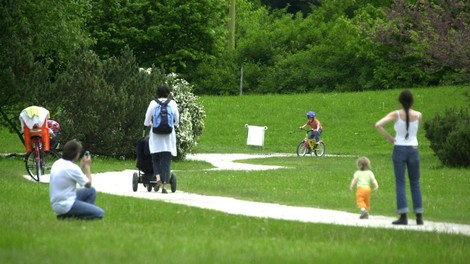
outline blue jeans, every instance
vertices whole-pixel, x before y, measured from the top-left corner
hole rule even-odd
[[[160,175],[160,178],[163,183],[169,183],[170,177],[171,160],[172,160],[171,152],[159,152],[157,153],[153,153],[151,154],[152,158],[152,161],[154,176],[159,175]]]
[[[65,214],[58,216],[58,219],[73,218],[88,220],[98,219],[102,219],[104,216],[104,211],[100,208],[94,205],[96,198],[96,192],[95,188],[92,187],[88,188],[82,188],[77,190],[76,193],[77,197],[71,209]]]
[[[309,133],[309,139],[311,139],[315,138],[316,142],[319,142],[320,140],[320,136],[322,132],[322,129],[317,130],[316,132],[312,130]]]
[[[405,170],[408,169],[408,176],[410,183],[411,192],[413,204],[414,214],[423,213],[422,198],[420,187],[420,158],[418,149],[412,146],[394,146],[392,158],[394,167],[396,187],[397,214],[404,214],[409,212],[406,194]]]

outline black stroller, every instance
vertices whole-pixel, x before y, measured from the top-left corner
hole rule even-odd
[[[132,183],[133,191],[136,192],[138,188],[138,184],[141,183],[147,188],[148,192],[151,192],[153,187],[154,189],[157,182],[153,172],[152,160],[149,148],[148,137],[144,137],[139,139],[136,145],[137,162],[136,165],[139,171],[134,173]],[[173,193],[176,192],[176,187],[177,181],[175,172],[171,172],[169,182],[171,186],[171,190]]]

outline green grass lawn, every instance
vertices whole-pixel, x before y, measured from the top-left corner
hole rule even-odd
[[[26,173],[21,156],[0,157],[0,263],[153,263],[157,262],[178,263],[376,263],[467,263],[470,259],[470,237],[438,233],[338,226],[246,217],[162,202],[123,197],[99,193],[97,204],[106,210],[105,220],[92,222],[56,221],[48,201],[48,186],[25,180],[22,176]],[[385,114],[399,106],[396,101],[400,89],[380,92],[329,94],[276,95],[231,97],[201,97],[207,112],[206,128],[195,151],[201,153],[294,153],[296,145],[305,135],[297,129],[305,120],[305,113],[309,110],[316,111],[325,128],[324,138],[328,154],[349,154],[353,157],[293,157],[257,159],[242,162],[285,166],[289,168],[271,171],[203,171],[211,166],[203,162],[187,161],[173,162],[173,169],[178,171],[178,189],[202,194],[228,196],[242,199],[340,210],[356,212],[354,196],[347,190],[355,167],[356,155],[366,155],[372,160],[372,167],[380,185],[380,192],[372,194],[372,214],[394,216],[395,208],[394,182],[391,160],[391,147],[374,129],[373,124]],[[451,169],[442,167],[430,148],[422,129],[419,136],[420,145],[423,200],[425,209],[425,220],[442,221],[470,224],[470,173],[468,169]],[[414,89],[416,109],[422,111],[425,121],[448,106],[468,108],[468,100],[463,95],[470,87],[442,87],[427,89]],[[126,161],[94,157],[92,171],[99,172],[135,168],[135,160]],[[268,126],[264,147],[246,146],[246,124]],[[20,153],[24,150],[18,138],[1,128],[0,133],[0,153]]]
[[[377,132],[374,126],[377,121],[388,113],[401,107],[398,101],[398,96],[401,90],[387,90],[377,92],[315,94],[273,95],[256,95],[225,97],[205,96],[201,98],[207,113],[204,132],[200,139],[195,151],[203,153],[263,152],[267,153],[280,152],[294,153],[297,145],[305,136],[305,132],[297,128],[306,123],[306,112],[315,111],[324,128],[322,137],[325,141],[327,153],[367,155],[374,153],[390,153],[390,147]],[[470,92],[470,86],[463,87],[448,87],[412,89],[415,99],[414,108],[422,112],[424,121],[431,119],[438,113],[443,113],[447,107],[468,108],[469,100],[463,93]],[[246,146],[247,131],[245,124],[269,127],[265,132],[265,143],[263,148]],[[424,130],[420,131],[418,137],[422,150],[430,151],[428,142],[424,135]],[[388,128],[393,131],[392,126]]]

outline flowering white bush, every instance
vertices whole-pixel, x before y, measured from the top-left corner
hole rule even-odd
[[[193,148],[197,143],[198,138],[202,134],[204,127],[205,111],[202,105],[198,101],[198,97],[193,94],[193,86],[183,79],[178,77],[174,72],[167,75],[166,83],[172,88],[172,99],[175,100],[178,105],[180,116],[180,120],[178,128],[176,129],[177,143],[177,148],[178,154],[177,159],[185,159],[186,154],[190,153]]]

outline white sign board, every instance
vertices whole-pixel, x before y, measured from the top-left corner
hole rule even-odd
[[[248,129],[247,144],[247,145],[260,146],[264,146],[264,140],[265,130],[269,129],[266,127],[268,126],[251,126],[247,124],[244,126]]]

